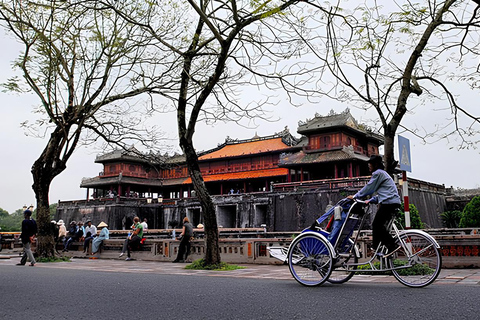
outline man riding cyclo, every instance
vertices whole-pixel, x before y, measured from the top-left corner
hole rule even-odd
[[[393,218],[400,207],[401,202],[396,185],[392,178],[384,169],[382,157],[378,155],[372,155],[368,161],[368,166],[372,176],[369,182],[359,191],[354,195],[347,196],[350,199],[361,199],[375,193],[377,194],[365,203],[378,203],[378,209],[372,224],[372,230],[373,240],[372,247],[377,256],[383,256],[388,257],[401,248],[396,245],[395,241],[389,232],[388,225]],[[379,250],[380,243],[386,247],[386,251]]]

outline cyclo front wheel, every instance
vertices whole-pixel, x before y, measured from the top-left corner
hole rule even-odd
[[[401,249],[397,251],[389,261],[390,267],[395,278],[401,283],[409,287],[423,287],[432,283],[438,276],[440,272],[442,263],[441,255],[434,241],[421,233],[413,231],[409,231],[399,235],[403,244]],[[397,239],[397,245],[401,244]]]
[[[313,233],[305,233],[296,237],[292,242],[289,249],[287,258],[290,272],[297,282],[306,286],[318,286],[325,282],[329,277],[332,271],[333,261],[331,248],[328,244],[328,240],[321,236]]]

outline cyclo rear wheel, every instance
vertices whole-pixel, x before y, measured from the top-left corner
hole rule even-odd
[[[412,231],[408,231],[400,235],[400,238],[407,248],[408,253],[403,248],[396,252],[389,261],[390,268],[400,268],[392,270],[394,277],[401,283],[409,287],[423,287],[432,283],[438,276],[440,272],[442,263],[441,255],[434,241],[428,237],[418,232]],[[397,246],[399,244],[397,239]]]
[[[327,240],[320,235],[312,233],[307,233],[298,235],[292,242],[289,249],[287,258],[290,272],[297,282],[306,286],[317,286],[323,284],[329,277],[332,271],[333,261],[331,248]]]

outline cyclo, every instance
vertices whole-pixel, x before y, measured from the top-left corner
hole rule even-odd
[[[280,253],[277,248],[269,248],[271,255],[280,259],[285,258],[293,277],[301,284],[307,286],[318,286],[327,281],[333,284],[345,283],[353,277],[359,266],[369,266],[369,272],[376,273],[390,271],[399,282],[409,287],[423,287],[432,283],[440,273],[442,262],[438,244],[432,236],[421,230],[400,230],[395,223],[395,218],[389,223],[389,227],[399,249],[389,255],[384,253],[384,246],[380,243],[372,257],[363,262],[358,262],[362,256],[358,243],[360,232],[353,236],[355,230],[362,230],[370,214],[369,205],[364,201],[345,198],[341,200],[332,208],[314,222],[310,227],[303,230],[291,243],[287,252]],[[322,227],[329,218],[329,222],[326,227]]]

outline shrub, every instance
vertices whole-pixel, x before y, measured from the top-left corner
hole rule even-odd
[[[235,265],[231,265],[224,262],[219,263],[221,264],[211,265],[206,265],[204,259],[198,259],[200,260],[196,260],[191,264],[186,266],[185,269],[196,270],[201,270],[222,271],[227,271],[240,269],[244,269],[245,267]]]
[[[38,257],[36,260],[36,262],[46,263],[55,262],[71,262],[71,259],[68,257],[60,257],[56,256],[54,257],[47,257],[49,258],[42,257]]]
[[[480,196],[476,196],[466,205],[463,211],[462,216],[460,220],[459,227],[463,228],[474,227],[480,227]]]
[[[459,226],[460,220],[462,216],[462,212],[458,210],[453,210],[455,211],[447,211],[441,214],[441,218],[443,223],[446,228],[456,228]]]
[[[422,221],[421,220],[419,213],[415,205],[411,204],[409,204],[410,220],[411,228],[414,229],[422,229],[425,227]],[[405,227],[405,220],[404,205],[402,202],[399,215],[396,220],[404,229]]]

